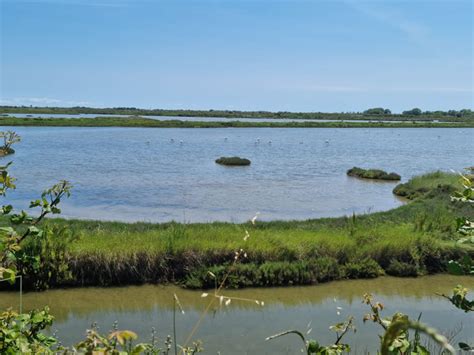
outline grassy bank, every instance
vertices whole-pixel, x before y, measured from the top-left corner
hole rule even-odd
[[[396,186],[393,191],[395,195],[406,198],[411,200],[422,197],[429,193],[436,188],[441,188],[448,192],[452,192],[457,189],[461,188],[459,181],[460,177],[456,174],[449,174],[439,171],[434,172],[414,177],[407,182]]]
[[[474,121],[458,122],[430,122],[432,121],[420,122],[411,121],[403,122],[383,122],[377,121],[357,122],[345,121],[331,122],[311,121],[289,122],[282,122],[277,120],[266,122],[246,122],[229,120],[228,122],[183,121],[178,119],[174,120],[158,120],[140,117],[107,117],[85,118],[30,118],[8,117],[0,117],[0,126],[41,126],[64,127],[137,127],[164,128],[227,128],[231,127],[240,128],[246,128],[250,127],[261,128],[467,128],[474,127]]]
[[[450,202],[450,192],[442,185],[434,183],[433,179],[417,178],[417,184],[424,181],[432,187],[429,193],[404,206],[385,212],[349,217],[317,219],[302,221],[280,221],[237,224],[227,223],[200,223],[192,224],[166,223],[162,224],[64,220],[52,220],[47,223],[66,226],[81,237],[72,246],[69,262],[74,277],[66,285],[115,285],[174,282],[193,288],[215,286],[209,270],[221,279],[234,259],[234,253],[242,248],[247,255],[235,266],[227,283],[229,287],[310,284],[345,278],[367,278],[385,274],[399,276],[414,276],[424,274],[443,272],[448,261],[469,253],[474,255],[474,250],[454,244],[456,216],[473,214],[466,204]],[[451,187],[455,188],[458,183],[450,174],[438,173],[439,181],[447,179],[452,182]],[[244,241],[247,230],[250,237]]]

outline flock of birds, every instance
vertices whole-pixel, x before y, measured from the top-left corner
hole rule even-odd
[[[256,145],[261,143],[261,139],[259,138],[258,137],[254,143]],[[170,139],[170,143],[174,143],[176,139],[172,138]],[[184,142],[183,140],[179,140],[179,144],[181,145],[185,143]],[[325,144],[329,144],[330,142],[327,138],[325,141]],[[228,137],[224,137],[224,141],[228,141]],[[268,143],[270,145],[272,144],[272,140],[269,140]],[[305,142],[301,141],[300,140],[299,144],[303,144]],[[439,139],[442,137],[439,135],[436,137]],[[150,141],[145,142],[148,144],[150,144]],[[400,136],[400,134],[397,135]]]
[[[255,142],[255,146],[256,145],[261,143],[261,139],[259,138],[257,138]],[[176,139],[172,138],[170,139],[170,143],[174,143]],[[180,140],[179,143],[180,145],[184,144],[183,140]],[[325,141],[326,144],[329,144],[329,140],[327,138]],[[224,137],[224,141],[228,141],[228,137]],[[272,144],[272,140],[269,140],[268,143],[269,144],[271,145]],[[301,142],[300,140],[299,144],[303,144],[302,140]],[[147,141],[147,145],[148,144],[151,142]]]

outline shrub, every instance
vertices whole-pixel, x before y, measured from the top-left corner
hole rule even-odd
[[[344,273],[346,277],[350,279],[365,278],[375,278],[383,274],[384,272],[380,266],[374,259],[367,258],[357,262],[351,262],[344,265]]]
[[[388,275],[403,277],[414,277],[418,276],[418,269],[416,265],[409,263],[401,261],[396,260],[392,260],[389,265],[385,270]]]

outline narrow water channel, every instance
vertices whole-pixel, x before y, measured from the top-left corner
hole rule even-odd
[[[194,339],[202,340],[206,354],[298,354],[301,347],[299,339],[292,335],[266,342],[265,337],[287,329],[308,330],[308,324],[312,330],[308,336],[324,344],[334,340],[335,334],[329,330],[329,325],[339,322],[352,314],[356,320],[357,332],[346,338],[356,354],[377,350],[379,329],[377,325],[362,322],[363,315],[370,311],[361,301],[364,293],[371,293],[385,305],[384,314],[390,316],[396,312],[403,312],[416,319],[421,312],[421,320],[448,335],[459,332],[454,341],[474,341],[474,316],[456,309],[436,293],[449,293],[458,283],[474,290],[474,278],[443,275],[416,278],[400,278],[384,277],[372,280],[350,280],[305,287],[244,289],[224,291],[227,296],[264,301],[263,308],[252,301],[233,301],[229,306],[220,308],[217,300],[200,325]],[[177,325],[178,343],[184,341],[209,301],[211,297],[201,298],[202,291],[191,291],[172,286],[145,285],[116,288],[84,288],[55,290],[39,293],[28,293],[23,295],[23,305],[25,309],[37,308],[49,305],[52,313],[56,318],[54,329],[64,344],[72,344],[78,341],[92,323],[96,321],[101,331],[109,331],[117,320],[120,329],[132,329],[138,333],[141,341],[149,341],[153,326],[161,339],[172,333],[173,303],[173,293],[177,294],[186,314],[177,313]],[[0,296],[0,308],[19,306],[19,293],[3,292]]]

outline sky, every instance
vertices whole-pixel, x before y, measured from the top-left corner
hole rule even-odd
[[[474,104],[473,73],[473,0],[136,0],[0,0],[0,105],[127,107],[153,108],[344,112],[361,111],[371,107],[385,107],[397,112],[415,107],[425,110],[472,109]]]

